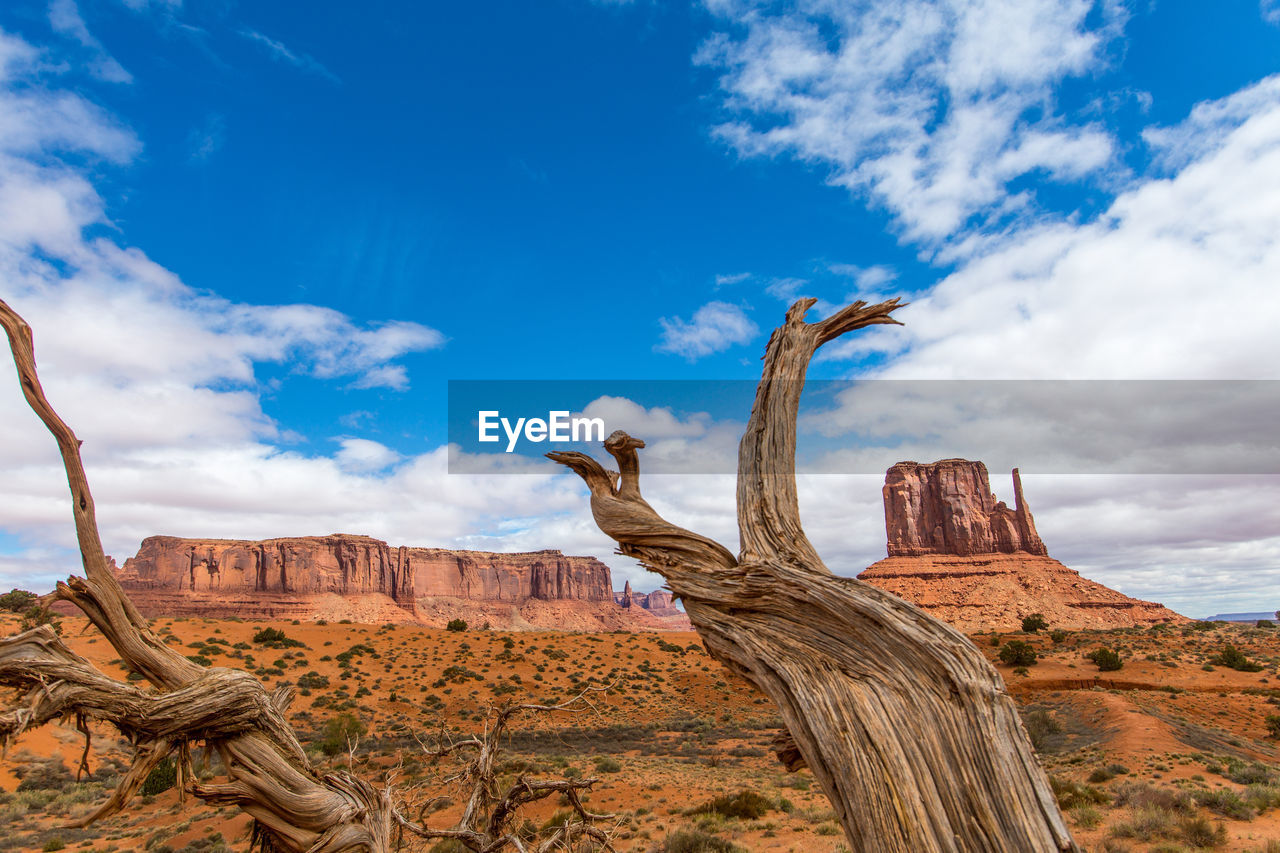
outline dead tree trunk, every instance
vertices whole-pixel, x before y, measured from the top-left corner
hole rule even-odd
[[[348,772],[322,773],[312,765],[284,716],[292,691],[283,687],[269,694],[256,678],[240,670],[198,665],[160,641],[131,602],[109,568],[96,523],[94,505],[79,451],[79,440],[48,403],[37,377],[31,328],[0,299],[0,323],[7,334],[25,399],[56,438],[71,489],[74,517],[85,577],[72,577],[45,598],[73,602],[112,645],[126,666],[147,678],[154,690],[144,690],[101,674],[88,661],[72,652],[47,624],[0,640],[0,687],[17,688],[17,699],[0,708],[0,748],[27,730],[61,718],[75,718],[88,738],[87,720],[113,724],[137,746],[133,765],[106,803],[75,825],[83,826],[121,810],[153,769],[169,754],[178,754],[179,788],[210,804],[238,806],[254,819],[253,843],[268,853],[381,853],[400,848],[404,834],[423,839],[455,838],[472,850],[494,853],[504,849],[549,851],[567,839],[587,842],[593,849],[612,850],[608,834],[592,824],[610,816],[587,813],[579,796],[597,780],[517,780],[501,798],[493,794],[492,758],[502,729],[513,715],[527,710],[556,711],[567,706],[505,706],[498,714],[499,725],[488,738],[475,740],[485,759],[468,778],[477,789],[462,820],[452,829],[433,829],[401,815],[391,784],[378,787]],[[512,830],[519,807],[554,794],[564,794],[578,815],[535,845]],[[189,743],[203,741],[218,751],[229,778],[225,783],[206,785],[195,780],[189,757]]]
[[[1019,718],[998,674],[964,635],[914,606],[868,584],[831,574],[805,536],[799,516],[795,479],[795,421],[808,363],[821,345],[851,330],[891,322],[898,299],[874,305],[858,302],[815,324],[803,321],[814,299],[795,302],[768,342],[763,373],[739,452],[737,505],[741,544],[738,558],[716,542],[665,521],[641,498],[637,449],[645,443],[617,431],[603,445],[618,462],[620,477],[581,453],[552,453],[547,456],[575,470],[588,483],[595,522],[627,553],[665,577],[712,654],[773,699],[792,738],[778,753],[791,770],[807,763],[829,797],[853,850],[871,853],[948,853],[1077,850]]]

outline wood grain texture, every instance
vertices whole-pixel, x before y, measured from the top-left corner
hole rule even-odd
[[[740,444],[737,494],[740,546],[738,557],[716,542],[663,520],[642,497],[639,482],[639,440],[620,432],[606,439],[605,448],[618,464],[616,476],[585,454],[564,451],[547,455],[577,472],[589,486],[594,521],[627,553],[664,576],[713,655],[764,691],[776,704],[791,736],[778,745],[779,757],[791,770],[807,764],[829,797],[853,850],[862,853],[1009,853],[1013,851],[1078,851],[1000,677],[965,636],[914,606],[865,583],[831,574],[802,530],[795,485],[796,415],[808,365],[819,346],[857,328],[892,322],[898,299],[871,305],[858,301],[817,324],[803,320],[815,299],[795,302],[770,338],[752,412]]]

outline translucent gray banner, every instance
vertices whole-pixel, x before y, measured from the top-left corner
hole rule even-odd
[[[806,383],[798,420],[797,469],[806,474],[881,474],[899,460],[928,461],[956,457],[981,460],[993,471],[1019,467],[1026,473],[1083,474],[1280,474],[1280,380],[1005,380],[979,381],[820,380]],[[450,473],[546,473],[552,469],[542,455],[553,450],[579,450],[605,459],[599,442],[617,429],[646,440],[641,463],[646,474],[728,474],[736,471],[736,448],[756,391],[755,381],[654,380],[524,381],[450,381],[449,386]]]

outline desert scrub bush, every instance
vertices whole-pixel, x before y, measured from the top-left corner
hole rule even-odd
[[[1025,641],[1011,640],[1002,646],[998,654],[1000,660],[1007,665],[1014,666],[1029,666],[1036,663],[1037,655],[1033,646]]]
[[[1101,647],[1088,654],[1086,657],[1096,665],[1099,671],[1117,671],[1123,667],[1123,662],[1118,652],[1113,649],[1106,647]]]
[[[177,778],[177,764],[171,756],[163,759],[157,766],[152,769],[144,781],[139,793],[144,796],[153,796],[173,788],[176,784]]]
[[[681,829],[667,836],[658,849],[659,853],[745,853],[743,849],[720,837],[695,829]]]
[[[1196,791],[1193,796],[1198,804],[1205,807],[1216,814],[1242,821],[1252,820],[1255,815],[1254,811],[1237,793],[1224,789]]]
[[[1050,776],[1049,782],[1061,809],[1068,810],[1081,806],[1105,804],[1110,799],[1106,793],[1094,787],[1069,780],[1065,780],[1055,776]]]
[[[1209,663],[1213,665],[1224,666],[1238,671],[1251,672],[1257,672],[1263,668],[1261,664],[1249,660],[1247,656],[1232,644],[1226,643],[1219,654],[1210,659]]]
[[[460,618],[456,618],[449,621],[446,625],[446,630],[454,632],[462,632],[467,630],[468,624],[466,621]]]
[[[754,791],[744,789],[733,795],[723,795],[685,812],[688,815],[717,814],[727,818],[757,819],[763,816],[774,805],[770,799]]]
[[[1050,737],[1063,731],[1061,726],[1045,709],[1032,709],[1023,714],[1022,721],[1034,748],[1039,751],[1044,749],[1049,745]]]
[[[1102,820],[1102,812],[1094,805],[1082,803],[1075,806],[1067,811],[1077,826],[1084,829],[1092,829],[1098,826]]]
[[[362,735],[367,731],[366,725],[356,716],[349,712],[342,712],[327,720],[324,726],[320,746],[325,755],[333,756],[347,749],[349,741]]]
[[[1234,783],[1246,785],[1261,784],[1280,784],[1280,771],[1259,762],[1253,762],[1247,763],[1232,759],[1228,759],[1228,763],[1223,774]]]
[[[1048,627],[1048,622],[1041,613],[1033,613],[1023,618],[1021,624],[1023,632],[1035,633]]]
[[[251,642],[273,648],[306,648],[302,642],[288,637],[281,629],[265,628],[255,633]]]
[[[594,760],[594,765],[597,772],[606,773],[615,773],[621,771],[622,767],[621,763],[615,758],[608,756],[599,756]]]
[[[1194,810],[1194,804],[1190,795],[1186,792],[1173,789],[1153,786],[1142,782],[1126,782],[1117,787],[1115,794],[1115,804],[1119,806],[1131,806],[1137,809],[1150,807],[1183,814],[1191,814]]]
[[[1280,739],[1280,715],[1274,714],[1269,714],[1264,719],[1264,725],[1267,732],[1267,737],[1275,739]]]
[[[16,613],[25,613],[35,602],[38,597],[35,593],[25,590],[14,588],[0,596],[0,610]]]
[[[1135,809],[1127,819],[1115,823],[1111,828],[1110,832],[1114,837],[1129,838],[1145,842],[1149,842],[1172,837],[1177,826],[1175,813],[1169,809],[1154,805],[1147,805]]]
[[[1049,636],[1052,642],[1056,645],[1063,643],[1068,639],[1069,633],[1064,630],[1058,629],[1050,632]]]
[[[1198,815],[1184,817],[1180,820],[1177,829],[1177,836],[1185,843],[1196,849],[1213,849],[1224,845],[1227,837],[1225,827],[1221,822],[1215,825],[1203,816]]]
[[[1246,804],[1260,813],[1272,808],[1280,807],[1280,785],[1268,784],[1253,784],[1246,787],[1242,795]]]

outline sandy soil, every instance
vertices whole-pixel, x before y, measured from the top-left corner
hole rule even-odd
[[[508,759],[534,775],[591,775],[601,777],[589,800],[594,809],[617,813],[615,843],[621,851],[661,851],[672,832],[695,829],[746,849],[828,853],[846,848],[829,805],[806,771],[787,775],[768,751],[779,722],[769,702],[706,655],[694,633],[651,634],[448,631],[412,626],[156,619],[153,627],[176,647],[216,665],[248,668],[269,684],[305,685],[290,711],[293,723],[322,766],[342,767],[348,756],[322,754],[325,723],[336,715],[355,715],[367,728],[355,756],[359,771],[376,775],[396,765],[415,798],[440,792],[440,780],[453,766],[434,766],[412,737],[444,727],[467,733],[482,728],[488,708],[508,699],[560,702],[588,686],[613,685],[594,710],[527,717],[511,739]],[[996,663],[1021,707],[1042,761],[1058,786],[1078,840],[1088,851],[1280,851],[1280,750],[1267,735],[1266,716],[1280,713],[1280,631],[1229,626],[1207,631],[1175,629],[1065,633],[978,635],[973,639]],[[148,850],[152,853],[209,853],[248,849],[248,820],[233,809],[213,810],[169,791],[135,799],[124,813],[83,831],[60,828],[101,801],[129,756],[128,747],[106,731],[96,732],[89,750],[90,779],[73,781],[85,740],[72,726],[52,726],[22,735],[0,768],[0,850]],[[758,820],[691,814],[692,807],[744,789],[764,795],[772,807]],[[125,678],[110,647],[75,618],[66,618],[62,630],[70,645],[112,675]],[[999,648],[1011,640],[1030,642],[1040,657],[1023,672],[997,662]],[[1264,668],[1245,673],[1206,663],[1229,641]],[[282,630],[303,647],[276,650],[253,642],[254,633],[267,626]],[[1103,645],[1121,651],[1124,667],[1102,673],[1083,655]],[[540,825],[560,806],[549,800],[531,807],[525,817]],[[455,802],[429,819],[446,825],[461,809]],[[0,631],[11,634],[17,621],[4,616]]]

